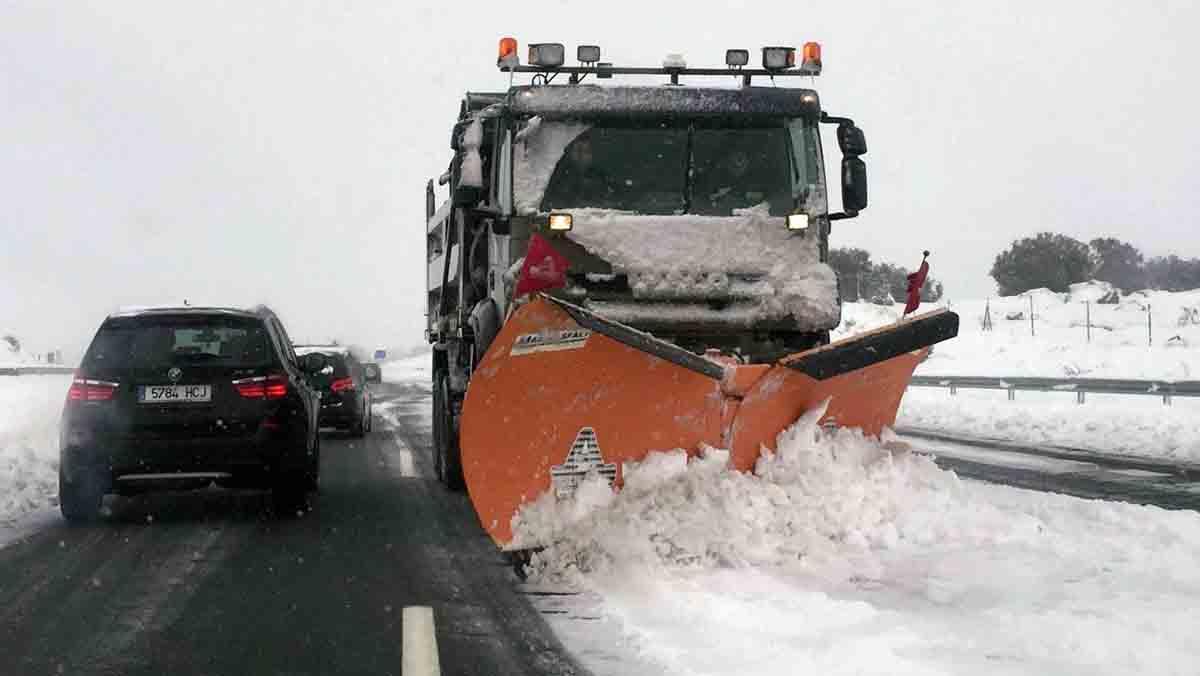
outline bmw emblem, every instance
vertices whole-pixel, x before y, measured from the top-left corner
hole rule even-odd
[[[180,368],[176,367],[172,367],[167,373],[168,378],[173,382],[178,382],[182,376],[182,372]]]

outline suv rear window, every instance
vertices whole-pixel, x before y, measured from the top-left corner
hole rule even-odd
[[[147,368],[175,365],[199,364],[244,367],[263,367],[273,363],[269,337],[262,321],[254,318],[211,316],[165,316],[124,318],[107,321],[95,337],[83,361],[83,367],[104,368]]]
[[[310,380],[319,387],[326,387],[335,379],[351,376],[345,353],[338,351],[325,352],[318,350],[302,349],[301,353],[305,354],[312,353],[318,353],[326,356],[328,364],[324,370],[313,375]]]

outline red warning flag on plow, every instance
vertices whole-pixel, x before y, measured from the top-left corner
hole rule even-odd
[[[924,257],[918,271],[907,276],[908,283],[907,292],[907,300],[903,315],[906,315],[913,312],[918,309],[920,302],[921,291],[925,283],[929,269],[927,258],[930,251],[923,251]]]
[[[566,258],[558,252],[543,238],[537,234],[532,234],[530,240],[528,250],[515,288],[514,297],[520,297],[526,294],[548,289],[566,286],[566,274],[569,264]]]

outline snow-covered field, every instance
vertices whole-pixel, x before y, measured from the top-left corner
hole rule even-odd
[[[10,523],[29,512],[56,504],[57,493],[58,423],[71,376],[66,375],[0,377],[0,523]]]
[[[959,337],[937,346],[930,358],[917,369],[921,375],[1017,376],[1200,380],[1200,292],[1140,292],[1126,296],[1116,305],[1095,302],[1111,289],[1101,283],[1076,284],[1068,295],[1041,290],[1014,297],[948,302],[949,307],[961,318]],[[850,303],[843,305],[843,321],[834,336],[846,336],[890,323],[900,317],[903,305],[879,306],[866,303]],[[1091,301],[1091,342],[1087,338],[1087,301]],[[993,329],[983,330],[983,319],[990,309]],[[923,304],[921,312],[948,304]],[[1034,323],[1030,326],[1030,295],[1033,299]]]
[[[1143,292],[1127,296],[1115,305],[1095,302],[1110,291],[1104,284],[1076,284],[1069,295],[1038,291],[1020,297],[949,303],[961,319],[959,337],[935,346],[932,356],[916,370],[921,375],[1074,377],[1185,380],[1200,380],[1200,291],[1179,293]],[[1005,393],[962,390],[953,398],[945,391],[911,387],[905,397],[897,424],[957,434],[1011,439],[1042,444],[1054,444],[1141,455],[1200,461],[1200,400],[1176,398],[1170,408],[1154,397],[1122,397],[1089,395],[1085,405],[1076,405],[1073,393],[1016,393],[1017,402],[1007,402]],[[846,336],[896,321],[903,306],[879,306],[863,303],[845,304],[838,336]],[[1092,336],[1089,344],[1086,333],[1088,305],[1090,300]],[[983,330],[983,318],[990,309],[993,330]],[[1029,320],[1030,294],[1033,298],[1034,324],[1032,333]]]
[[[569,645],[597,674],[1031,674],[1194,674],[1200,651],[1194,636],[1200,615],[1200,515],[1025,491],[962,481],[921,456],[893,453],[851,431],[822,432],[813,414],[784,434],[777,456],[762,459],[753,475],[727,471],[720,451],[687,464],[682,453],[660,454],[627,469],[625,490],[614,495],[603,481],[584,482],[575,500],[559,502],[548,496],[523,512],[518,523],[522,536],[554,543],[533,561],[534,585],[581,589],[584,595],[556,602],[558,613],[549,617]],[[615,627],[617,641],[599,628]]]

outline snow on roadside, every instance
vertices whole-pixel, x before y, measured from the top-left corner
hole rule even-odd
[[[1161,459],[1200,463],[1200,399],[1174,398],[1172,406],[1164,406],[1159,398],[1144,396],[1089,395],[1085,404],[1076,404],[1074,394],[1069,392],[1038,393],[1018,391],[1016,401],[1008,401],[1006,392],[961,390],[951,397],[945,389],[912,387],[905,393],[896,424],[948,434],[1000,439],[1044,445],[1055,445]]]
[[[58,428],[61,411],[71,375],[44,375],[40,376],[14,376],[0,377],[0,522],[10,522],[31,511],[55,504],[57,498]]]
[[[550,494],[523,509],[515,523],[518,537],[550,544],[531,563],[535,582],[573,584],[590,592],[579,603],[621,625],[628,649],[668,674],[921,673],[1190,673],[1200,654],[1192,635],[1200,618],[1200,515],[1025,491],[961,481],[923,457],[889,450],[853,431],[819,429],[815,410],[782,435],[777,455],[761,458],[753,475],[726,470],[724,452],[710,449],[690,462],[682,452],[657,454],[625,467],[626,489],[614,494],[600,479],[584,480],[576,499],[559,502]],[[599,646],[573,645],[579,655],[598,655],[591,666],[597,674],[623,672],[604,660]]]

